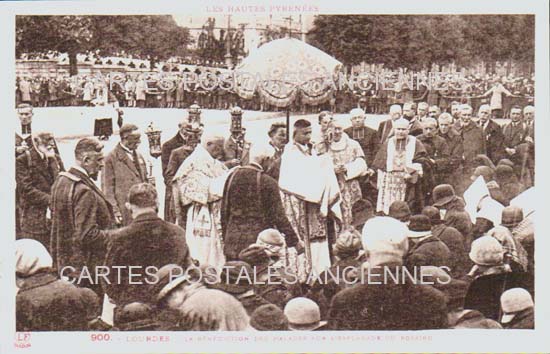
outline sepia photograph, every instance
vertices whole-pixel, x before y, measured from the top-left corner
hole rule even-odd
[[[535,253],[535,235],[546,233],[535,220],[536,209],[543,204],[545,149],[535,159],[536,143],[546,143],[543,130],[535,139],[535,121],[548,119],[548,40],[548,4],[531,11],[494,8],[490,13],[440,10],[379,12],[358,7],[352,12],[329,11],[318,3],[205,3],[141,13],[102,6],[101,11],[75,9],[76,1],[49,7],[12,11],[7,54],[13,75],[4,84],[6,121],[15,127],[15,158],[4,165],[14,173],[3,176],[6,193],[15,196],[13,205],[4,205],[9,224],[2,246],[13,257],[2,262],[2,276],[15,286],[8,294],[15,309],[2,319],[13,324],[17,335],[3,347],[10,352],[53,352],[54,347],[37,346],[38,339],[82,337],[88,352],[143,350],[238,350],[217,339],[218,349],[210,348],[213,332],[235,332],[249,351],[267,351],[277,341],[291,351],[336,348],[348,340],[355,345],[427,345],[444,337],[461,341],[469,332],[495,338],[540,338],[548,314],[544,288],[537,286],[548,274],[539,264],[545,256],[540,238]]]

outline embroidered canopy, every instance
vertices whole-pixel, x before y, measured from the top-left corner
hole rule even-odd
[[[334,83],[338,72],[342,66],[340,62],[324,52],[302,41],[292,38],[285,38],[272,41],[263,45],[244,59],[234,72],[236,80],[236,91],[241,98],[250,99],[257,93],[270,104],[279,107],[289,107],[299,95],[303,103],[318,105],[328,100],[334,88]]]

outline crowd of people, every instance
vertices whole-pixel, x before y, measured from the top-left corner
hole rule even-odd
[[[203,331],[332,330],[411,330],[461,328],[501,328],[524,329],[534,328],[534,230],[533,226],[534,150],[534,106],[511,106],[509,123],[502,125],[491,118],[499,108],[483,103],[475,112],[468,103],[450,102],[449,113],[433,102],[406,102],[389,106],[389,117],[375,130],[365,125],[366,112],[359,107],[336,117],[332,111],[322,111],[315,122],[297,118],[291,127],[275,122],[265,134],[265,144],[249,143],[244,130],[233,124],[228,137],[205,133],[200,111],[183,118],[174,137],[164,142],[161,155],[164,186],[156,185],[147,171],[144,158],[136,150],[142,140],[139,127],[125,123],[119,130],[120,142],[108,154],[98,139],[84,138],[75,143],[75,166],[63,166],[52,132],[32,132],[32,106],[23,103],[17,110],[21,124],[16,134],[17,229],[16,233],[17,331],[120,330],[199,330]],[[165,188],[164,215],[159,215],[158,188]],[[312,142],[312,124],[319,124],[322,137]],[[231,115],[243,113],[234,106]]]
[[[183,108],[197,102],[202,108],[217,109],[225,109],[237,105],[245,109],[265,111],[275,111],[281,109],[271,105],[258,95],[250,100],[243,100],[232,90],[218,86],[213,89],[207,89],[195,84],[186,84],[184,77],[191,73],[199,75],[208,73],[219,76],[223,72],[213,67],[197,67],[193,71],[188,69],[178,72],[162,72],[162,79],[155,73],[135,73],[117,74],[117,79],[110,83],[109,77],[79,76],[36,77],[22,76],[17,78],[16,87],[16,103],[28,103],[38,107],[61,106],[88,106],[102,103],[109,96],[118,101],[120,106],[137,107]],[[356,82],[348,84],[353,75],[343,78],[326,104],[322,108],[337,113],[347,112],[358,105],[368,113],[384,114],[393,103],[401,105],[410,101],[418,103],[423,102],[440,107],[443,112],[448,111],[453,101],[471,105],[476,112],[482,104],[490,104],[494,118],[509,118],[511,106],[533,104],[534,92],[534,83],[532,78],[522,76],[476,75],[463,76],[458,73],[430,77],[427,73],[413,72],[387,71],[383,72],[367,72],[362,75],[355,75]],[[298,98],[291,111],[306,113],[319,112],[319,107],[302,104]]]

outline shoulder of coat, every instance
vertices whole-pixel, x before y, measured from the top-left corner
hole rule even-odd
[[[75,182],[80,182],[81,180],[81,178],[67,171],[64,171],[59,173],[60,176],[63,176],[70,179],[71,180]]]

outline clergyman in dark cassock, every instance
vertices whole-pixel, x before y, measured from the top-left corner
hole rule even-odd
[[[162,171],[165,184],[165,195],[164,218],[167,221],[175,223],[176,218],[174,213],[174,209],[172,205],[172,181],[167,179],[166,174],[170,158],[172,151],[184,145],[185,142],[183,128],[187,121],[185,120],[178,125],[179,129],[177,134],[172,138],[163,144],[161,150],[161,155]]]
[[[431,182],[432,186],[427,186],[428,193],[426,195],[427,199],[431,198],[431,191],[435,185],[445,183],[445,179],[448,166],[449,156],[449,149],[445,139],[437,135],[437,121],[433,118],[425,118],[422,124],[423,126],[423,133],[417,137],[422,143],[427,151],[428,157],[433,167],[433,179]],[[430,205],[431,201],[426,200],[426,204]]]
[[[456,189],[462,176],[463,164],[463,150],[464,152],[462,137],[452,126],[452,116],[448,113],[443,113],[438,118],[438,123],[439,127],[437,135],[444,139],[448,146],[449,150],[449,157],[446,170],[440,172],[440,179],[444,181],[443,183],[452,184]]]
[[[175,224],[176,216],[174,210],[173,195],[172,191],[173,187],[172,183],[175,174],[184,159],[189,156],[188,152],[193,151],[192,147],[197,145],[203,130],[201,124],[197,127],[186,119],[178,125],[179,129],[178,133],[172,138],[163,144],[161,150],[161,155],[162,171],[166,189],[165,194],[164,219]],[[173,151],[186,145],[187,147],[177,152],[173,159],[171,159]]]
[[[202,126],[194,122],[190,124],[186,123],[183,127],[185,137],[185,141],[183,145],[173,150],[172,149],[167,167],[164,173],[164,176],[167,186],[169,182],[172,185],[174,177],[179,168],[187,157],[189,157],[199,143],[200,141],[203,130]],[[168,212],[169,216],[174,214],[174,220],[166,220],[175,223],[175,215],[173,211],[174,207],[172,199],[169,204],[164,206],[171,208]],[[172,194],[172,187],[170,190]],[[165,215],[167,213],[165,208]]]

